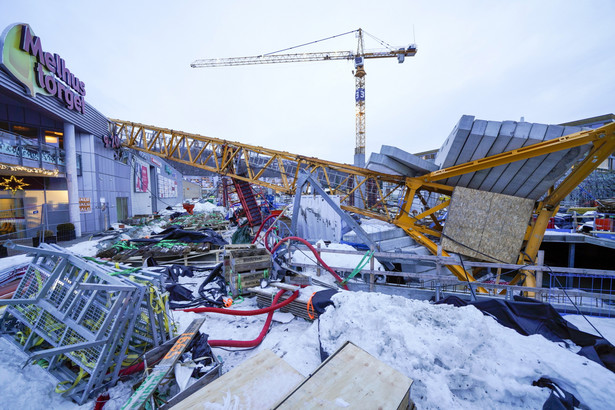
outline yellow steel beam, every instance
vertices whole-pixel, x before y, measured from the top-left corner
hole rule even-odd
[[[342,209],[393,223],[401,227],[414,239],[433,253],[437,254],[437,246],[427,235],[437,237],[441,232],[416,224],[409,211],[416,195],[421,199],[420,191],[451,195],[454,187],[435,182],[448,178],[591,143],[593,147],[585,160],[545,200],[537,219],[528,235],[525,253],[533,259],[542,240],[549,219],[558,203],[610,154],[615,150],[615,124],[610,124],[594,130],[585,131],[437,171],[418,177],[408,178],[375,172],[362,168],[250,145],[113,119],[115,132],[125,146],[175,161],[267,187],[288,194],[294,194],[300,170],[313,173],[323,187],[341,196],[340,205]],[[369,180],[373,180],[378,188],[377,209],[370,209],[360,188]],[[472,275],[459,266],[448,268],[461,280],[474,280]],[[263,177],[267,169],[279,175],[282,184],[266,182]],[[447,206],[448,202],[422,212],[417,218],[430,216]],[[404,198],[401,206],[388,203],[395,193]],[[247,175],[238,175],[235,165],[242,166],[246,167]],[[533,275],[525,273],[522,277],[533,287]],[[357,205],[353,203],[357,191],[361,193]],[[253,162],[258,158],[265,158],[261,163]],[[257,172],[253,171],[258,167],[262,168]]]

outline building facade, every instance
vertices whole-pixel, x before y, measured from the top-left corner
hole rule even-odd
[[[153,213],[182,199],[181,186],[182,175],[161,159],[128,151],[120,147],[118,141],[112,136],[108,119],[88,103],[86,83],[70,70],[70,63],[53,50],[46,50],[44,40],[34,35],[31,27],[26,24],[14,24],[3,30],[0,40],[0,239],[25,238],[36,235],[42,230],[55,231],[58,224],[70,222],[75,226],[76,234],[99,232],[114,223],[134,215]]]

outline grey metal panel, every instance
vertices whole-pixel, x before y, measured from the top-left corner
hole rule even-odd
[[[524,182],[514,194],[516,196],[525,197],[529,197],[529,195],[544,178],[555,165],[564,155],[563,151],[553,153],[535,158],[540,161],[536,169],[527,175],[526,179]],[[557,125],[548,125],[544,139],[546,141],[561,137],[564,131],[564,127]]]
[[[488,121],[480,143],[476,148],[470,160],[471,161],[477,160],[486,157],[497,137],[501,126],[501,122],[493,121]],[[467,187],[475,173],[471,173],[460,176],[456,186]]]
[[[43,112],[48,116],[63,122],[68,122],[74,124],[79,131],[85,131],[99,137],[108,132],[108,119],[86,102],[85,105],[85,114],[78,113],[75,111],[67,109],[57,98],[49,96],[39,95],[32,97],[25,93],[23,86],[17,83],[6,73],[0,69],[0,92],[5,93],[20,102],[24,103],[28,106]]]
[[[506,170],[513,164],[508,164],[495,167],[490,170],[489,174],[482,183],[479,189],[496,193],[500,193],[500,191],[514,175],[510,175]],[[531,129],[531,124],[526,122],[518,122],[512,138],[502,152],[505,152],[520,148],[525,145]]]
[[[487,121],[481,120],[474,120],[471,130],[455,163],[460,164],[465,163],[471,160],[476,150],[482,142],[482,138],[486,129]],[[443,182],[448,185],[456,186],[460,178],[459,176],[450,178]]]
[[[506,150],[506,147],[513,137],[516,126],[516,121],[504,121],[501,125],[496,139],[493,143],[486,156],[490,156],[502,153]],[[480,187],[485,179],[490,174],[490,169],[485,169],[475,173],[467,187],[477,189]]]
[[[371,153],[366,168],[373,171],[396,175],[400,175],[413,176],[417,173],[397,162],[385,155],[380,154],[376,153]]]
[[[572,166],[576,162],[582,158],[590,149],[590,145],[588,144],[583,146],[570,149],[571,150],[562,151],[563,155],[559,161],[555,165],[535,188],[534,190],[529,193],[528,197],[534,199],[538,199],[547,192],[547,190],[557,182]],[[573,127],[565,127],[562,135],[567,135],[581,131],[581,127]]]
[[[502,193],[509,195],[514,195],[523,184],[525,183],[529,176],[533,174],[538,168],[544,159],[543,157],[537,157],[522,161],[518,161],[517,173],[504,189]],[[545,141],[548,125],[535,123],[532,126],[529,139],[533,144]]]
[[[528,160],[522,160],[509,163],[502,175],[493,187],[492,191],[494,192],[507,194],[514,193],[517,189],[505,191],[519,173],[521,178],[532,170],[529,168],[523,168],[527,161]],[[543,124],[539,124],[519,123],[517,129],[518,132],[522,124],[526,124],[529,129],[528,133],[520,136],[520,138],[525,138],[522,142],[522,147],[526,147],[543,141],[544,136],[547,126]],[[516,131],[515,138],[518,135]]]
[[[455,165],[458,157],[463,147],[465,140],[469,134],[475,117],[467,115],[463,115],[455,127],[438,152],[434,161],[441,169]]]
[[[439,168],[435,163],[431,162],[393,146],[383,145],[381,148],[380,153],[387,156],[413,170],[420,174],[424,174],[435,171]]]

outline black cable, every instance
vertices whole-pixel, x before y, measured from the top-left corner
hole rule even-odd
[[[353,30],[348,32],[332,36],[318,40],[313,41],[299,45],[283,49],[276,51],[263,54],[263,56],[265,56],[270,55],[289,50],[313,44],[320,42],[338,37],[349,34],[357,32],[359,30]]]
[[[220,349],[231,352],[244,351],[248,351],[256,349],[258,346],[253,347],[249,348],[243,348],[231,349],[218,346],[211,346],[212,349]]]
[[[558,285],[575,308],[578,314],[580,314],[598,334],[598,335],[604,339],[606,339],[598,329],[587,319],[586,315],[582,313],[578,307],[568,294],[556,275],[554,273],[550,266],[545,265],[549,270],[551,275],[556,281]]]
[[[566,290],[557,277],[554,273],[550,266],[546,265],[542,265],[549,269],[552,278],[553,276],[565,295],[576,310],[578,314],[582,316],[599,335],[603,338],[605,338],[596,327],[587,319],[586,315],[581,312],[577,305],[572,299],[566,291]],[[464,247],[473,251],[481,254],[487,257],[501,262],[507,263],[489,255],[485,254],[447,236],[442,234],[446,238]],[[531,263],[523,266],[517,269],[517,271],[522,269],[527,266],[535,266],[536,264],[534,260],[524,251],[521,252],[529,259]],[[458,254],[464,270],[463,263],[459,254]],[[466,273],[466,280],[467,278],[467,271]],[[473,289],[470,287],[471,291]]]
[[[464,272],[468,286],[472,295],[472,299],[473,301],[477,301],[476,295],[474,290],[470,283],[469,279],[468,274],[464,266],[462,258],[460,254],[457,254],[459,258],[462,269]]]

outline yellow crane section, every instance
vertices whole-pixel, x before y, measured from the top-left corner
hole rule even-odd
[[[519,257],[519,264],[534,263],[549,220],[557,211],[560,201],[566,196],[609,156],[615,151],[615,122],[593,130],[584,131],[444,169],[417,177],[404,177],[380,173],[358,167],[246,144],[119,120],[112,120],[113,135],[118,137],[123,146],[174,161],[266,187],[291,195],[297,194],[297,182],[301,172],[307,172],[330,194],[340,196],[340,205],[342,209],[389,222],[403,228],[406,233],[436,255],[439,249],[434,239],[441,237],[443,228],[435,216],[449,206],[450,200],[429,208],[425,197],[429,192],[451,195],[455,187],[439,183],[440,180],[539,156],[591,143],[590,151],[561,184],[552,188],[544,199],[536,204],[537,219],[528,226],[525,242]],[[449,266],[450,271],[459,279],[474,281],[474,277],[460,266]],[[524,279],[525,286],[536,286],[532,272],[526,271],[516,277],[514,283]],[[425,205],[425,211],[417,215],[412,214],[411,207],[416,198]],[[432,226],[424,221],[431,217]]]

